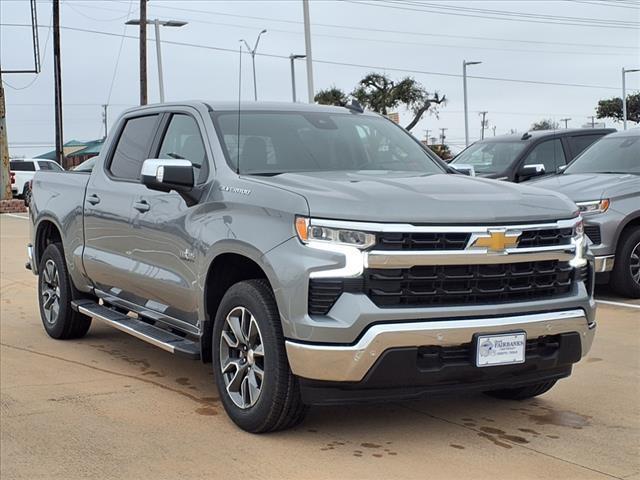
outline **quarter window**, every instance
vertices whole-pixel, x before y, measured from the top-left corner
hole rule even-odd
[[[528,155],[525,160],[524,165],[529,165],[542,164],[545,168],[545,173],[555,173],[559,167],[566,164],[566,160],[561,141],[558,139],[552,139],[554,140],[545,141],[537,145]]]
[[[139,180],[142,164],[147,157],[157,121],[157,115],[149,115],[151,116],[138,117],[127,120],[119,139],[109,168],[110,172],[116,177],[129,180]]]
[[[158,157],[159,158],[185,159],[191,161],[194,167],[194,178],[200,181],[206,180],[207,170],[206,152],[200,131],[194,118],[185,114],[174,114],[172,117],[163,140]]]

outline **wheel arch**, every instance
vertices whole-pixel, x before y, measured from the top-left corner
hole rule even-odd
[[[34,257],[36,264],[39,264],[42,255],[49,244],[54,243],[63,243],[62,234],[61,235],[62,230],[55,220],[48,217],[42,218],[44,219],[39,220],[35,228],[34,245]],[[63,247],[63,256],[64,254],[64,245]]]
[[[632,228],[640,228],[640,211],[637,211],[626,217],[620,224],[616,230],[615,242],[616,250],[617,251],[620,240],[627,229]]]

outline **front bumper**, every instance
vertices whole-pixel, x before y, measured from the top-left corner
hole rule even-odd
[[[546,336],[569,333],[578,333],[581,345],[580,357],[586,356],[591,347],[595,331],[595,321],[590,323],[583,308],[553,312],[482,318],[473,317],[452,320],[378,324],[373,325],[352,345],[309,344],[290,340],[286,340],[286,350],[293,374],[306,379],[339,382],[357,382],[362,381],[378,360],[388,351],[392,349],[432,346],[453,346],[471,343],[475,333],[502,333],[512,331],[525,331],[529,340]]]
[[[614,266],[615,260],[615,255],[607,255],[603,256],[596,256],[594,259],[595,262],[594,267],[595,273],[601,273],[608,272],[612,271]]]

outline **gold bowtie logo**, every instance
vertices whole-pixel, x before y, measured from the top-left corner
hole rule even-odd
[[[494,252],[504,252],[507,248],[516,247],[518,243],[520,232],[491,231],[487,234],[478,234],[476,238],[471,241],[470,248],[485,248],[489,251]]]

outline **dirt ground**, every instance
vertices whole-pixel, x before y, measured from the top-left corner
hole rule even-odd
[[[239,431],[226,416],[219,401],[210,365],[178,358],[96,321],[83,340],[62,342],[48,338],[41,325],[36,302],[36,278],[24,268],[28,221],[3,214],[0,219],[1,280],[0,285],[0,478],[5,479],[39,479],[112,478],[124,479],[261,478],[315,478],[548,479],[594,479],[615,478],[640,480],[640,302],[617,299],[604,292],[604,299],[629,305],[599,304],[598,330],[591,354],[574,368],[574,374],[538,399],[522,402],[500,401],[480,395],[442,397],[405,403],[312,409],[306,421],[294,430],[259,437]]]

